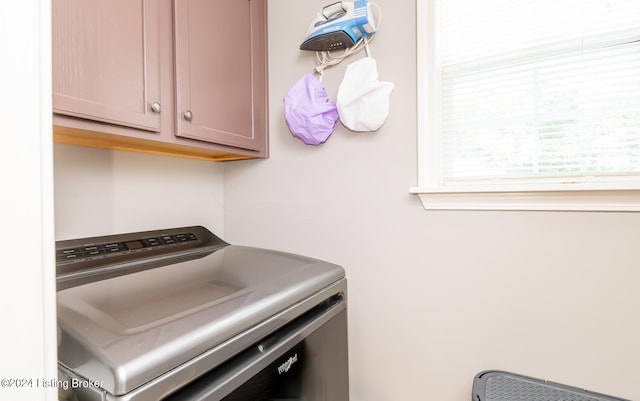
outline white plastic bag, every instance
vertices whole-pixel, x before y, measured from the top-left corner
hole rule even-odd
[[[371,56],[356,61],[348,66],[343,79],[339,87],[337,97],[337,107],[340,119],[343,125],[353,131],[376,131],[383,125],[387,118],[389,113],[390,95],[394,87],[393,83],[379,81],[376,61]]]

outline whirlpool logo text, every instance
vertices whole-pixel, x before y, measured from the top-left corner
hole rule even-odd
[[[284,373],[288,372],[292,366],[292,365],[298,361],[298,354],[296,353],[283,363],[279,366],[278,367],[278,374],[281,375]]]

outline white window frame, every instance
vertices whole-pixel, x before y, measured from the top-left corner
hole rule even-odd
[[[438,136],[432,134],[440,124],[441,110],[437,101],[431,101],[440,98],[437,82],[440,78],[432,66],[437,55],[436,43],[433,39],[437,31],[436,0],[417,0],[417,99],[418,149],[418,185],[410,189],[411,193],[418,195],[425,209],[430,210],[539,210],[562,211],[640,211],[640,182],[623,181],[611,184],[593,183],[571,183],[553,184],[543,188],[513,187],[506,188],[482,187],[459,190],[446,189],[438,185],[439,167],[440,163]]]

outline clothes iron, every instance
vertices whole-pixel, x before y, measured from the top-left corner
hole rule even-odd
[[[356,0],[352,2],[340,2],[334,3],[323,8],[312,22],[309,27],[306,38],[300,46],[300,50],[321,51],[328,51],[344,49],[354,46],[363,36],[375,33],[376,24],[370,11],[370,6],[367,0]]]

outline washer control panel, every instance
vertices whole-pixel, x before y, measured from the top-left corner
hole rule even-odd
[[[198,237],[193,232],[186,232],[175,234],[166,234],[162,235],[129,240],[120,242],[116,241],[112,241],[103,243],[93,243],[84,245],[77,247],[64,248],[56,250],[56,263],[72,262],[80,260],[90,260],[108,257],[109,255],[124,254],[135,252],[147,252],[193,241],[197,241]]]
[[[177,228],[68,240],[56,241],[56,273],[58,290],[96,281],[163,266],[177,261],[198,258],[230,245],[202,226]]]

